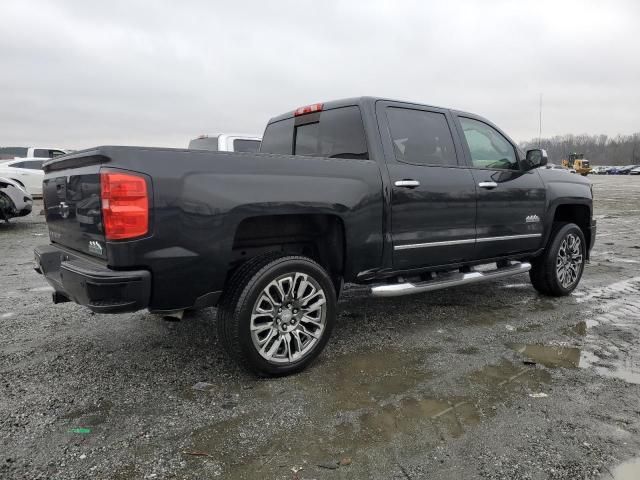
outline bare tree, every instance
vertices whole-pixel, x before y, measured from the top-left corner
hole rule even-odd
[[[545,138],[523,142],[519,145],[524,149],[533,148],[539,146],[547,150],[550,162],[558,164],[572,152],[585,153],[585,158],[590,160],[593,165],[617,165],[640,164],[640,132],[630,135],[619,135],[612,137],[603,134],[597,135],[589,135],[585,134],[577,135],[570,134]]]

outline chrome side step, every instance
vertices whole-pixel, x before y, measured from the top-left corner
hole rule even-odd
[[[371,289],[372,295],[380,297],[390,297],[420,293],[442,289],[450,287],[486,281],[505,277],[527,272],[532,268],[529,262],[512,262],[509,266],[498,268],[494,270],[480,272],[474,271],[467,273],[449,273],[440,275],[434,279],[418,283],[410,283],[412,282],[373,286]]]

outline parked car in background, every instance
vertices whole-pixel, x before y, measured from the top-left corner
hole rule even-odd
[[[636,168],[640,167],[640,165],[635,164],[637,165],[629,165],[621,167],[618,168],[617,173],[619,175],[629,175],[632,170]]]
[[[337,299],[344,283],[369,284],[373,295],[383,297],[421,293],[529,272],[532,285],[544,295],[561,296],[570,294],[578,284],[596,236],[591,183],[583,177],[539,168],[548,162],[544,149],[522,150],[490,121],[471,113],[379,98],[364,97],[304,106],[269,120],[259,152],[239,155],[199,150],[112,146],[101,146],[45,162],[44,199],[50,244],[35,248],[36,268],[54,288],[53,302],[74,301],[102,314],[147,309],[164,314],[217,305],[218,340],[238,362],[263,375],[282,375],[301,370],[324,349],[336,320]],[[489,265],[477,271],[475,265]]]
[[[9,178],[23,187],[33,196],[42,196],[42,182],[44,177],[44,173],[42,169],[43,163],[48,159],[38,158],[17,158],[17,159],[6,161],[0,161],[0,176]]]
[[[32,211],[33,200],[30,194],[21,186],[10,179],[6,178],[0,177],[0,220],[7,222],[12,218],[27,215]]]
[[[595,174],[600,175],[606,174],[609,167],[605,166],[594,166],[591,173]]]
[[[632,169],[633,169],[640,166],[640,165],[627,165],[625,166],[615,166],[611,167],[607,170],[607,174],[612,175],[628,175]]]
[[[630,170],[629,174],[632,175],[640,175],[640,166],[638,166]]]
[[[69,153],[69,150],[59,148],[43,147],[0,147],[0,160],[5,160],[19,158],[53,158]]]
[[[568,173],[575,173],[577,172],[573,169],[569,169],[559,165],[555,164],[548,164],[543,167],[543,168],[553,170],[557,170],[562,171]]]
[[[245,152],[256,152],[260,149],[261,136],[257,135],[233,134],[219,134],[215,135],[202,135],[190,141],[188,148],[190,149],[214,151]]]

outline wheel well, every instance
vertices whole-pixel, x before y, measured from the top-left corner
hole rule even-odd
[[[24,189],[25,185],[22,182],[16,179],[12,178],[11,180],[16,183],[23,187]]]
[[[582,231],[586,241],[587,253],[591,238],[591,227],[590,223],[591,217],[591,213],[589,207],[585,205],[573,205],[569,204],[567,205],[559,205],[556,209],[554,216],[554,222],[567,222],[576,223]]]
[[[281,251],[287,253],[304,255],[314,259],[328,271],[334,282],[339,282],[343,274],[344,268],[344,226],[342,220],[335,215],[321,214],[312,214],[306,215],[292,214],[290,215],[273,215],[247,218],[241,222],[236,231],[232,249],[232,257],[230,269],[234,270],[245,261],[258,255],[275,251]]]

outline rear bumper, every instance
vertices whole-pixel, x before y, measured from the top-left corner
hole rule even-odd
[[[150,299],[151,285],[151,273],[145,270],[127,271],[117,271],[96,263],[92,262],[52,245],[39,246],[34,250],[36,271],[44,275],[47,281],[54,289],[54,302],[58,303],[69,300],[85,306],[95,312],[102,313],[115,313],[136,311],[147,307]]]

